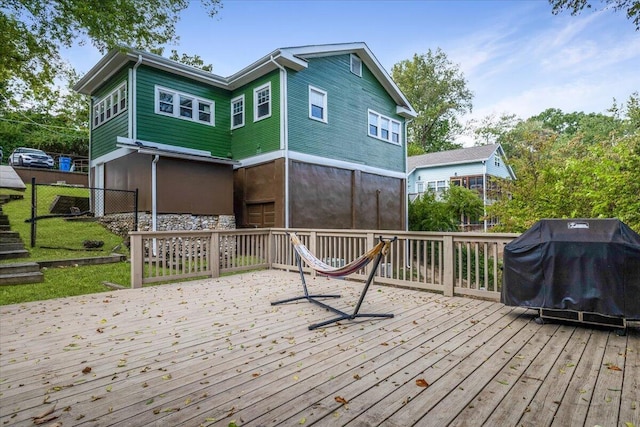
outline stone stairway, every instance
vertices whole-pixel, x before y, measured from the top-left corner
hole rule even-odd
[[[40,265],[34,262],[17,262],[19,263],[0,264],[0,285],[7,285],[43,282],[44,278],[40,270]],[[0,260],[23,258],[29,256],[29,252],[25,249],[24,244],[18,233],[10,230],[10,226],[8,218],[2,211],[2,205],[7,201],[3,199],[0,202]]]

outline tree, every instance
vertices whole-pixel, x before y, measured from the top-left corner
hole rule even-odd
[[[180,13],[190,5],[189,0],[144,0],[95,1],[73,0],[4,0],[0,14],[0,81],[10,81],[24,84],[19,90],[34,96],[49,90],[59,72],[66,67],[60,55],[60,47],[71,47],[74,42],[86,38],[103,53],[121,43],[143,49],[148,49],[178,39],[174,28]],[[221,6],[220,0],[200,0],[211,16],[215,15]]]
[[[421,55],[415,54],[411,60],[404,60],[394,65],[392,69],[392,77],[406,96],[419,115],[408,126],[409,142],[417,145],[423,148],[424,152],[433,152],[451,149],[460,148],[460,144],[454,142],[455,137],[462,129],[456,115],[471,112],[473,94],[467,87],[467,83],[458,66],[450,61],[442,50],[438,48],[435,52],[428,50],[426,54]]]
[[[443,192],[441,198],[438,198],[435,192],[431,190],[423,194],[409,204],[408,217],[410,230],[415,231],[459,231],[459,227],[462,222],[464,217],[478,218],[482,216],[484,211],[483,202],[475,191],[458,186],[452,186]]]
[[[476,146],[491,144],[502,143],[503,136],[515,128],[515,126],[522,120],[514,114],[504,113],[498,117],[493,114],[486,116],[478,122],[472,119],[467,125],[470,129],[472,131]]]
[[[636,27],[636,31],[640,30],[640,3],[636,0],[599,0],[598,3],[604,6],[604,8],[611,7],[616,11],[625,11],[628,19],[630,18]],[[594,1],[586,0],[549,0],[549,2],[552,6],[552,14],[558,14],[566,9],[574,16],[586,9],[591,9]]]

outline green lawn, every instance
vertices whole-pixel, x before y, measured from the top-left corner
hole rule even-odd
[[[4,263],[82,258],[108,255],[115,252],[128,256],[128,249],[123,243],[123,238],[112,233],[97,222],[86,222],[68,221],[62,218],[43,219],[37,222],[36,247],[30,248],[30,224],[24,221],[31,216],[31,185],[27,183],[27,190],[23,193],[0,190],[4,194],[24,194],[24,199],[11,201],[3,205],[3,213],[8,215],[12,231],[17,231],[25,244],[25,248],[30,251],[30,257],[25,258],[0,261]],[[126,287],[130,287],[130,262],[120,263],[43,269],[44,283],[0,286],[0,305],[10,304],[109,291],[101,282],[105,281],[115,283]],[[53,191],[41,192],[38,206],[49,206],[57,194],[72,195],[87,195],[89,190],[69,187],[51,188]],[[105,243],[99,250],[86,250],[83,245],[84,240],[99,240]],[[38,216],[48,213],[39,208]]]

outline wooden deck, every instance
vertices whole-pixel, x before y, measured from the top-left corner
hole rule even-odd
[[[268,302],[300,293],[298,275],[271,270],[206,280],[0,307],[0,426],[30,426],[51,417],[44,425],[131,426],[197,426],[201,425],[294,426],[304,425],[397,426],[630,426],[640,426],[640,330],[633,326],[624,337],[609,329],[556,323],[535,324],[533,312],[492,302],[373,285],[361,311],[395,313],[394,319],[360,320],[309,332],[307,325],[330,318],[331,313],[306,301],[273,307]],[[350,311],[363,284],[347,281],[307,278],[311,290],[341,292],[343,297],[330,303]]]

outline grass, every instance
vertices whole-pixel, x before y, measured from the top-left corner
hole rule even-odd
[[[40,220],[36,224],[36,247],[30,248],[31,224],[24,221],[31,217],[31,185],[27,183],[27,189],[24,193],[24,199],[10,201],[3,206],[3,211],[9,218],[12,231],[18,232],[30,254],[31,260],[36,261],[91,257],[109,255],[115,251],[127,255],[127,250],[123,243],[123,238],[112,233],[97,222],[88,222],[68,221],[63,218],[53,218]],[[58,194],[71,195],[88,195],[88,190],[70,187],[45,187],[47,192],[41,190],[37,206],[49,206]],[[86,250],[83,245],[84,240],[99,240],[104,242],[103,247],[98,250]],[[44,215],[43,209],[39,208],[38,215]],[[2,194],[10,194],[13,192],[4,190]]]
[[[129,287],[130,281],[130,265],[127,261],[117,263],[88,266],[51,268],[44,270],[44,282],[40,283],[0,286],[0,305],[12,304],[89,294],[110,291],[101,282],[105,281]]]
[[[25,248],[31,253],[29,258],[2,260],[0,263],[10,263],[28,261],[58,260],[104,256],[116,252],[128,255],[128,250],[123,243],[123,238],[112,233],[97,222],[88,222],[68,221],[62,218],[45,219],[37,222],[36,247],[30,248],[30,224],[23,221],[31,216],[31,185],[27,183],[27,190],[23,193],[2,190],[1,194],[24,194],[24,199],[13,200],[3,205],[3,213],[8,215],[12,231],[17,231],[25,244]],[[109,291],[101,282],[105,281],[115,283],[126,287],[130,285],[130,263],[126,262],[119,263],[74,267],[65,267],[44,269],[44,283],[0,286],[0,305],[12,304]],[[45,187],[48,191],[40,191],[38,206],[47,208],[58,194],[71,195],[87,195],[89,190],[69,187]],[[99,250],[86,250],[83,245],[84,240],[99,240],[105,243]],[[48,214],[40,207],[38,215]]]

